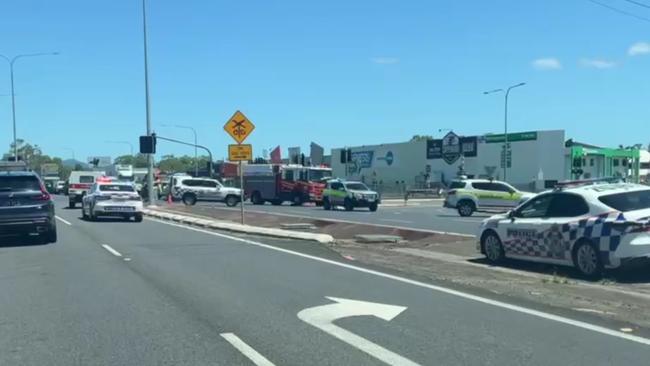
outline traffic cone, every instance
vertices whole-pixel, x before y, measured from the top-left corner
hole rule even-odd
[[[172,199],[172,195],[170,194],[168,194],[167,200],[167,204],[170,205],[171,205],[173,201]]]

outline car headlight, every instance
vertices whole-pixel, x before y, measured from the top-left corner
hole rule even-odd
[[[354,193],[354,198],[359,199],[363,199],[363,195],[359,193]]]

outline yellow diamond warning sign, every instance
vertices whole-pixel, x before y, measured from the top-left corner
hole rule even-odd
[[[234,115],[228,120],[224,126],[224,130],[239,144],[240,144],[251,134],[255,127],[253,123],[242,113],[240,111],[236,111]]]
[[[230,144],[228,147],[228,151],[229,161],[247,161],[252,160],[252,145],[248,144]]]

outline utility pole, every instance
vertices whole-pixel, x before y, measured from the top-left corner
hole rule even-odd
[[[14,76],[14,65],[15,61],[21,58],[27,57],[31,57],[53,55],[58,55],[58,52],[52,52],[50,53],[45,53],[25,54],[17,55],[12,58],[2,55],[0,57],[4,59],[9,63],[10,69],[10,82],[11,92],[12,114],[13,131],[14,153],[14,158],[17,163],[18,159],[18,147],[17,143],[16,122],[15,99]]]
[[[146,10],[146,0],[142,0],[143,33],[144,59],[144,72],[145,92],[146,114],[146,130],[147,136],[151,136],[153,131],[151,125],[150,98],[149,88],[148,65],[147,35]],[[153,182],[154,183],[153,175],[154,173],[154,154],[147,154],[148,165],[147,184],[147,192],[149,199],[149,205],[155,205]]]
[[[503,171],[504,175],[503,180],[507,181],[508,155],[509,150],[508,141],[508,100],[509,94],[512,89],[526,85],[527,83],[523,82],[518,84],[510,86],[506,90],[502,89],[496,89],[489,91],[484,92],[485,95],[494,93],[499,92],[505,92],[504,109],[504,131],[503,160]]]

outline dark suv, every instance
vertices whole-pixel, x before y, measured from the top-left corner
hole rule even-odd
[[[40,178],[34,172],[20,171],[0,171],[0,242],[4,236],[20,234],[24,235],[33,234],[38,234],[44,243],[52,243],[57,241],[57,236],[54,205],[49,194]]]

